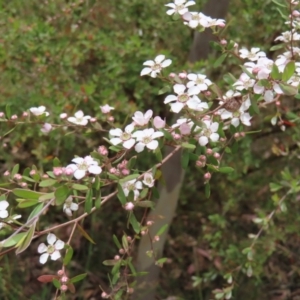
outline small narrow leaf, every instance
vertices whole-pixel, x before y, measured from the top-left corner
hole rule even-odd
[[[85,212],[90,213],[93,206],[93,198],[92,200],[93,194],[93,190],[91,189],[89,189],[86,196],[85,203]]]
[[[222,54],[214,63],[213,66],[215,68],[219,67],[222,63],[223,63],[227,56],[227,53]]]
[[[69,188],[68,187],[63,185],[63,186],[58,187],[54,192],[56,205],[62,205],[68,197],[70,192]]]
[[[118,248],[119,249],[123,248],[122,247],[119,241],[118,242],[118,237],[117,239],[116,235],[113,235],[113,240]]]
[[[83,273],[85,274],[81,274],[74,277],[69,280],[69,283],[73,283],[83,280],[87,275],[87,273]]]
[[[47,187],[52,186],[58,181],[54,179],[47,179],[42,181],[39,183],[40,188],[41,187]]]
[[[27,233],[25,238],[21,240],[20,245],[19,243],[17,244],[18,248],[17,247],[16,253],[17,255],[21,253],[26,250],[31,243],[32,240],[35,232],[36,222],[34,222],[30,227]]]
[[[129,221],[133,228],[136,233],[139,234],[140,232],[140,228],[141,228],[140,224],[137,220],[134,214],[131,212],[129,217]]]
[[[39,203],[33,210],[30,214],[27,221],[31,220],[33,218],[40,213],[44,206],[44,204],[43,203]]]
[[[71,246],[69,246],[67,250],[66,254],[63,260],[63,263],[65,266],[68,265],[71,260],[73,256],[73,250]]]
[[[38,200],[41,195],[43,195],[44,194],[40,193],[34,191],[22,189],[18,189],[18,188],[13,190],[13,194],[21,198],[26,199],[34,199]]]
[[[93,244],[96,244],[94,241],[89,235],[83,228],[81,225],[77,224],[77,228],[80,232],[87,240]]]
[[[282,79],[283,81],[287,81],[294,75],[295,71],[295,62],[293,61],[291,61],[287,63],[283,72]]]
[[[220,173],[230,173],[234,171],[234,169],[230,167],[220,167],[219,170]]]
[[[23,239],[24,239],[27,234],[27,232],[22,232],[20,233],[19,233],[11,237],[9,237],[1,243],[0,242],[0,246],[5,247],[11,247],[15,245],[21,241]]]
[[[118,192],[117,196],[122,205],[125,205],[126,203],[126,197],[123,190],[122,186],[119,184],[118,185]]]
[[[166,224],[162,226],[159,230],[156,235],[159,236],[163,234],[167,229],[168,228],[168,224]]]

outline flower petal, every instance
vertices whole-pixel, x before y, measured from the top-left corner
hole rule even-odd
[[[48,259],[49,255],[48,253],[45,253],[41,255],[39,261],[41,264],[45,264]]]
[[[46,252],[48,247],[43,243],[41,243],[38,247],[37,251],[39,252],[37,253],[41,253]]]
[[[57,239],[55,235],[51,233],[49,233],[47,237],[47,241],[49,245],[53,245]]]

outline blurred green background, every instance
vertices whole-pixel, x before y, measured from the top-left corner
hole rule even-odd
[[[168,71],[203,71],[225,91],[231,87],[224,80],[224,74],[230,72],[238,77],[241,72],[236,59],[230,57],[217,69],[211,68],[218,54],[213,51],[208,60],[191,65],[187,60],[193,39],[193,30],[166,15],[165,1],[159,0],[85,0],[47,0],[11,0],[0,2],[0,112],[9,104],[12,114],[18,114],[20,121],[23,112],[34,106],[45,105],[50,113],[50,122],[58,122],[60,112],[72,114],[81,108],[88,115],[97,117],[104,129],[108,128],[98,106],[108,104],[115,107],[114,115],[116,124],[122,125],[137,110],[153,109],[156,115],[170,119],[171,115],[167,106],[163,105],[164,96],[157,94],[163,85],[161,81],[139,76],[144,61],[152,59],[158,54],[164,54],[174,61]],[[159,292],[160,300],[174,295],[180,299],[194,299],[207,300],[212,298],[212,290],[223,287],[225,283],[221,276],[248,262],[241,250],[251,244],[248,234],[258,232],[260,227],[252,222],[253,216],[266,216],[277,206],[269,191],[269,182],[280,180],[282,170],[289,169],[290,175],[286,181],[299,180],[299,155],[298,150],[299,136],[297,103],[290,100],[281,110],[294,125],[282,132],[278,127],[271,127],[270,120],[276,110],[269,109],[259,116],[254,117],[254,129],[261,131],[251,135],[234,144],[232,153],[223,156],[226,163],[237,170],[229,176],[219,174],[214,176],[211,183],[213,193],[209,199],[204,197],[203,174],[192,165],[186,176],[176,217],[171,227],[164,255],[170,259],[161,271]],[[253,275],[250,279],[242,268],[234,273],[236,285],[233,298],[249,300],[263,299],[270,300],[296,299],[300,295],[299,274],[299,198],[294,194],[287,200],[285,213],[277,214],[255,247],[255,254],[252,265]],[[65,129],[55,130],[45,137],[38,126],[19,125],[15,131],[5,137],[0,152],[0,174],[19,162],[22,169],[34,164],[43,171],[52,167],[52,159],[57,156],[65,165],[76,155],[85,155],[102,144],[105,133],[88,133],[77,130],[74,134],[66,135]],[[69,271],[73,275],[88,271],[88,278],[77,286],[76,296],[68,294],[67,299],[100,299],[101,291],[99,285],[105,286],[109,284],[107,277],[110,269],[102,265],[102,261],[113,257],[118,252],[112,241],[112,234],[121,235],[126,222],[123,210],[117,201],[108,204],[85,221],[84,226],[98,245],[94,246],[79,235],[74,238],[74,259]],[[274,38],[287,28],[272,0],[231,0],[226,20],[230,24],[223,35],[245,47],[257,46],[266,52],[270,58],[275,54],[268,49],[274,44]],[[34,241],[31,248],[17,257],[12,253],[0,260],[0,299],[8,300],[19,299],[52,299],[54,290],[50,285],[44,285],[35,280],[39,275],[52,273],[57,265],[54,261],[42,267],[38,262],[39,255],[36,250],[40,241]],[[64,214],[55,213],[49,219],[41,221],[41,227],[66,221]],[[11,128],[10,124],[0,123],[0,136]],[[193,10],[201,10],[206,1],[198,1]],[[67,238],[69,231],[59,232],[60,239]],[[0,230],[0,238],[7,236],[8,230]]]

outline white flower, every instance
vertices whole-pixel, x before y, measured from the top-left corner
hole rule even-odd
[[[169,59],[166,59],[165,61],[165,55],[159,55],[153,60],[155,61],[149,60],[143,63],[143,65],[148,66],[142,70],[140,76],[149,75],[154,78],[160,73],[162,69],[167,67],[173,62]]]
[[[135,112],[133,117],[132,118],[134,121],[136,125],[141,126],[147,125],[153,114],[153,112],[152,110],[148,110],[145,114],[139,111]]]
[[[153,187],[155,182],[155,181],[151,173],[146,173],[145,172],[144,177],[143,183],[149,187]]]
[[[274,100],[274,94],[273,90],[278,94],[283,94],[283,92],[280,87],[276,82],[272,82],[273,89],[268,89],[263,86],[262,86],[257,83],[254,85],[253,90],[255,94],[262,94],[264,95],[264,99],[266,102],[270,102]]]
[[[222,120],[231,118],[231,124],[236,127],[240,124],[240,120],[244,125],[249,126],[251,125],[250,121],[252,117],[250,115],[246,110],[250,107],[251,103],[249,96],[242,104],[238,110],[234,112],[227,111],[226,109],[221,109],[217,112],[219,113]]]
[[[114,107],[112,107],[107,104],[103,105],[105,106],[100,106],[100,108],[102,112],[102,113],[106,114],[110,112],[112,110],[114,110]]]
[[[72,162],[75,162],[75,164],[70,164],[65,168],[70,168],[73,170],[73,174],[76,179],[81,179],[85,176],[87,171],[90,173],[94,174],[96,175],[101,173],[102,171],[101,167],[99,165],[98,167],[98,162],[94,160],[91,156],[87,156],[83,158],[79,157],[77,157],[72,160]]]
[[[49,114],[46,110],[45,112],[46,108],[45,106],[40,106],[38,107],[33,107],[28,110],[32,111],[30,112],[36,116],[41,116],[39,115],[45,114],[47,117]]]
[[[239,90],[239,91],[244,89],[247,90],[255,85],[255,80],[250,78],[246,73],[242,73],[238,81],[233,84],[233,86],[236,86],[236,89]]]
[[[192,12],[188,12],[183,15],[183,19],[187,22],[184,22],[184,24],[192,28],[195,28],[200,25],[203,27],[209,27],[209,23],[211,20],[211,18],[207,16],[202,13]]]
[[[77,211],[79,206],[78,205],[78,204],[73,202],[72,196],[69,196],[65,201],[63,208],[63,211],[67,214],[65,215],[72,216],[72,211]]]
[[[137,140],[138,142],[135,147],[135,149],[137,152],[141,152],[144,150],[145,146],[149,149],[151,150],[155,150],[158,146],[158,141],[154,139],[164,136],[163,135],[163,133],[158,131],[156,133],[153,128],[148,128],[150,129],[139,130],[141,131],[136,131],[133,135]]]
[[[209,79],[207,79],[205,75],[200,74],[196,74],[190,73],[192,74],[188,74],[187,78],[190,80],[187,84],[186,86],[189,88],[193,86],[197,86],[200,90],[201,91],[206,91],[208,88],[212,83]]]
[[[176,103],[171,103],[171,110],[176,113],[179,113],[182,109],[186,104],[189,108],[194,110],[201,111],[208,108],[208,104],[205,102],[201,102],[201,100],[196,96],[194,95],[199,94],[200,90],[200,88],[196,86],[191,86],[186,92],[186,86],[182,84],[175,84],[173,88],[175,93],[178,95],[170,95],[165,98],[164,103],[166,104],[171,102],[176,101]]]
[[[174,3],[169,3],[164,6],[166,6],[172,8],[165,12],[169,15],[173,15],[171,14],[177,13],[181,15],[186,14],[184,13],[188,12],[188,8],[187,7],[195,4],[195,2],[194,1],[190,1],[186,2],[186,0],[175,0]]]
[[[161,116],[156,116],[153,120],[153,124],[156,129],[160,129],[165,127],[166,123],[167,122],[160,117]]]
[[[201,146],[205,146],[209,142],[209,138],[212,142],[215,142],[219,140],[219,134],[215,132],[217,132],[219,125],[219,123],[215,122],[212,123],[211,120],[205,120],[203,121],[205,129],[203,128],[200,134],[199,140],[198,141]]]
[[[128,181],[122,184],[122,186],[124,193],[126,197],[129,195],[130,191],[133,191],[134,195],[134,200],[136,200],[141,192],[138,191],[142,189],[142,183],[141,181],[137,181],[137,179],[133,179],[133,180]]]
[[[251,61],[256,61],[261,57],[266,57],[266,56],[265,52],[259,50],[261,49],[259,48],[252,47],[250,51],[245,48],[239,50],[241,58],[246,59],[246,58],[250,60]]]
[[[8,217],[9,214],[8,213],[7,209],[9,205],[9,204],[6,200],[2,200],[1,202],[0,200],[0,218],[4,219]]]
[[[61,257],[59,250],[63,249],[65,244],[63,241],[57,239],[57,238],[54,234],[50,233],[49,233],[47,237],[47,241],[49,245],[47,246],[43,243],[38,246],[38,253],[43,253],[40,257],[39,261],[42,264],[46,263],[47,260],[50,255],[51,260],[56,260]]]
[[[289,84],[293,86],[298,87],[300,83],[300,77],[295,75],[294,75],[286,82]]]
[[[91,117],[87,115],[88,116],[84,116],[84,115],[83,111],[80,110],[76,112],[74,116],[76,117],[69,117],[67,120],[72,123],[78,125],[84,126],[87,125],[88,121]]]
[[[124,132],[120,129],[118,128],[109,130],[109,135],[114,137],[110,139],[110,141],[113,145],[117,145],[121,143],[122,143],[123,147],[127,149],[128,149],[132,148],[135,143],[135,139],[131,136],[133,135],[131,134],[134,129],[134,125],[132,124],[130,124],[126,126]]]
[[[296,32],[293,33],[293,34],[289,31],[285,31],[287,32],[283,32],[282,35],[278,36],[275,40],[276,41],[282,41],[286,43],[288,43],[292,40],[295,41],[300,40],[300,35]]]

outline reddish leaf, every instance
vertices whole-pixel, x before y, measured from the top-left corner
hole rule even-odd
[[[72,283],[68,283],[67,285],[70,292],[74,294],[76,291],[75,287]]]
[[[59,279],[59,276],[55,275],[42,275],[38,277],[37,280],[44,283],[51,282],[54,280],[52,279]]]

